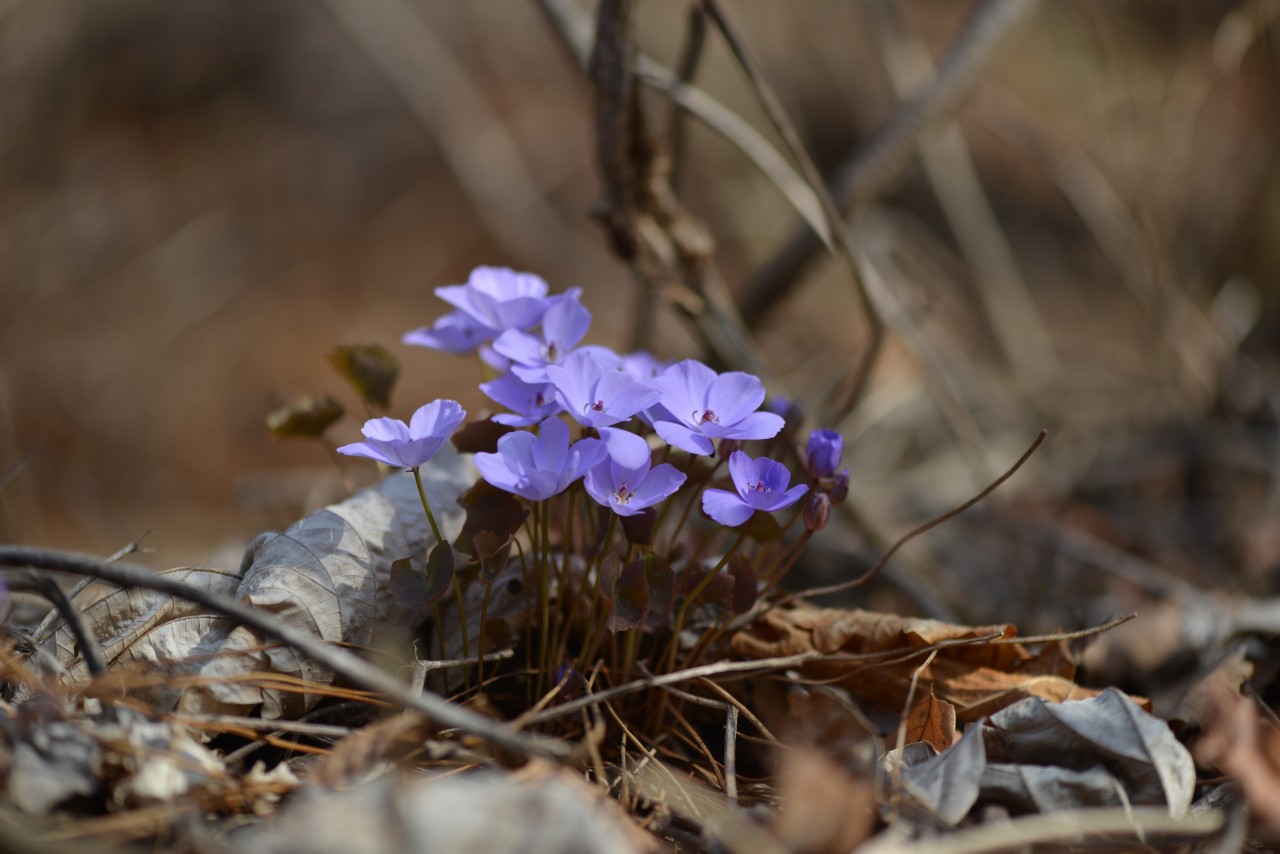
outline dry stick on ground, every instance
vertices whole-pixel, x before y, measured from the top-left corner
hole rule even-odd
[[[940,64],[935,78],[913,97],[902,103],[886,125],[841,168],[832,184],[832,193],[840,202],[848,218],[854,218],[873,203],[906,171],[921,136],[939,121],[953,114],[974,86],[1006,33],[1034,7],[1035,0],[987,0],[974,14]],[[807,229],[796,229],[776,254],[747,284],[741,302],[743,316],[749,326],[755,326],[786,293],[823,244]]]
[[[318,638],[280,620],[271,614],[229,597],[194,588],[173,579],[156,575],[149,568],[122,562],[109,564],[90,556],[54,550],[17,546],[0,546],[0,567],[19,568],[29,567],[97,578],[121,586],[149,589],[191,602],[230,618],[290,647],[363,689],[375,692],[400,705],[418,711],[439,725],[459,730],[521,755],[562,758],[568,754],[568,747],[554,740],[532,738],[429,693],[414,694],[405,684],[346,651],[329,645]]]
[[[776,95],[727,19],[717,0],[701,0],[702,7],[719,30],[746,76],[759,102],[774,128],[783,141],[805,180],[821,205],[827,231],[853,284],[867,324],[868,338],[864,352],[850,374],[849,387],[839,408],[846,412],[862,397],[884,338],[884,325],[879,311],[860,272],[851,238],[834,200],[827,191],[818,168]]]
[[[106,563],[113,563],[142,550],[142,541],[152,532],[148,530],[135,540],[118,550],[106,559]],[[59,612],[55,606],[46,616],[33,633],[36,642],[41,644]],[[75,583],[65,595],[69,603],[81,592],[93,582],[94,578],[86,576]]]
[[[104,674],[107,669],[102,649],[96,638],[61,589],[46,573],[36,572],[9,578],[8,588],[12,590],[33,593],[46,599],[54,606],[53,610],[66,622],[79,648],[90,674],[96,676]]]

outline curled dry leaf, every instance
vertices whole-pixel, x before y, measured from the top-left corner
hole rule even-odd
[[[425,551],[430,535],[412,476],[400,473],[340,503],[308,515],[282,533],[262,534],[249,546],[238,573],[199,568],[171,570],[189,583],[235,596],[329,642],[367,648],[380,642],[381,632],[398,630],[412,619],[392,598],[390,580],[393,561]],[[168,678],[146,689],[146,699],[157,708],[201,712],[246,713],[261,705],[263,717],[296,717],[314,705],[316,697],[262,687],[248,674],[275,673],[324,685],[334,682],[331,671],[285,647],[268,647],[255,631],[202,611],[197,606],[146,590],[121,590],[85,610],[86,625],[98,637],[111,668],[134,663]],[[469,461],[445,449],[423,471],[424,484],[444,536],[452,539],[462,527],[462,512],[455,501],[477,477]],[[70,631],[64,627],[53,636],[58,656],[76,680],[88,679]],[[184,689],[170,674],[185,671],[199,682]]]
[[[1164,805],[1174,819],[1186,815],[1195,786],[1195,770],[1189,753],[1174,736],[1166,723],[1146,712],[1120,692],[1110,688],[1096,698],[1054,704],[1030,697],[993,715],[989,720],[971,726],[957,745],[936,755],[922,742],[892,759],[901,767],[887,773],[898,776],[903,805],[911,812],[954,827],[978,804],[999,805],[1016,813],[1047,812],[1088,807],[1133,804]]]
[[[1196,746],[1196,755],[1202,762],[1219,768],[1237,781],[1249,805],[1274,832],[1280,832],[1280,729],[1260,715],[1254,699],[1237,693],[1233,695],[1223,691],[1215,695],[1215,713],[1204,737]]]
[[[1073,683],[1075,668],[1061,643],[1047,643],[1038,654],[1017,643],[980,643],[981,638],[1013,638],[1017,632],[1010,624],[973,627],[852,609],[822,609],[803,605],[771,611],[732,638],[733,651],[744,658],[758,659],[817,651],[833,657],[806,663],[801,670],[808,677],[833,681],[857,697],[899,712],[906,701],[912,676],[923,660],[918,653],[940,643],[950,644],[939,649],[932,663],[920,672],[918,689],[954,706],[957,722],[971,722],[1030,696],[1054,702],[1095,697],[1099,692]]]

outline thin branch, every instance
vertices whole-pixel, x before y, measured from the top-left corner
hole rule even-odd
[[[807,598],[841,592],[854,588],[870,580],[878,574],[900,548],[916,537],[948,521],[976,505],[996,490],[1015,474],[1036,451],[1047,436],[1047,431],[1042,430],[1032,444],[1010,468],[979,493],[962,504],[926,522],[899,538],[870,570],[853,579],[843,582],[788,595],[779,604],[791,601],[797,598]]]
[[[827,233],[834,243],[836,253],[845,266],[862,309],[867,328],[868,339],[863,353],[851,375],[851,392],[846,399],[849,407],[859,399],[866,388],[884,337],[884,322],[859,269],[851,237],[836,203],[825,187],[821,174],[777,96],[729,22],[717,0],[700,0],[702,6],[721,33],[744,72],[761,106],[799,168],[804,180],[820,203]]]
[[[168,577],[158,576],[148,568],[123,562],[109,564],[90,556],[61,551],[19,546],[0,546],[0,567],[30,567],[98,578],[121,586],[149,589],[191,602],[235,620],[269,638],[287,645],[359,687],[379,694],[404,707],[416,710],[439,725],[460,730],[522,755],[560,757],[567,755],[569,749],[560,742],[526,736],[492,720],[453,704],[432,693],[415,694],[405,684],[346,651],[329,645],[313,635],[280,620],[270,613],[223,595],[192,587]]]
[[[730,674],[752,673],[793,667],[823,657],[819,652],[806,652],[794,655],[748,661],[712,663],[657,676],[651,676],[578,698],[555,707],[523,718],[525,724],[537,724],[573,713],[579,709],[603,703],[647,689],[666,686],[701,678]]]
[[[986,0],[975,12],[940,63],[935,77],[912,97],[902,103],[886,125],[841,168],[832,183],[832,195],[839,199],[848,220],[855,219],[900,178],[911,162],[921,136],[957,110],[973,88],[1008,31],[1034,8],[1035,0]],[[787,291],[823,245],[807,229],[797,228],[770,260],[747,282],[740,307],[749,326],[755,326]]]
[[[142,541],[152,532],[148,530],[135,540],[127,544],[105,559],[107,563],[113,563],[140,551]],[[33,633],[36,643],[41,643],[46,639],[48,631],[60,612],[56,607],[49,611]],[[94,581],[92,577],[84,577],[75,583],[66,594],[66,599],[70,602]]]
[[[37,572],[10,578],[8,586],[12,590],[30,592],[45,598],[54,606],[54,612],[60,615],[68,626],[90,673],[95,676],[106,674],[107,667],[101,646],[62,590],[46,573]]]
[[[688,12],[685,39],[675,70],[676,79],[682,84],[688,84],[692,82],[704,53],[706,30],[706,17],[698,5],[690,5]],[[687,114],[685,110],[677,108],[672,113],[668,135],[668,146],[671,163],[670,179],[673,186],[678,187],[684,159],[687,124],[685,120]]]

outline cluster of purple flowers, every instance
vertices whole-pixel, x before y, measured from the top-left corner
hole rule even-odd
[[[547,500],[583,477],[586,494],[621,517],[635,515],[673,495],[684,483],[687,476],[668,463],[653,465],[649,428],[662,442],[692,455],[713,456],[717,442],[774,439],[785,425],[782,416],[761,409],[766,394],[760,379],[742,372],[719,373],[693,359],[666,366],[644,351],[622,357],[607,348],[582,344],[592,317],[580,303],[578,289],[553,295],[540,277],[503,268],[479,267],[465,284],[437,288],[435,294],[455,308],[430,326],[407,333],[403,342],[459,354],[476,354],[499,375],[479,388],[508,411],[493,417],[496,422],[519,429],[500,438],[496,452],[474,455],[481,476],[495,487],[533,501]],[[736,528],[758,511],[773,512],[793,505],[810,489],[805,484],[789,487],[791,474],[780,462],[734,450],[728,461],[734,490],[707,489],[702,497],[703,512],[722,525]],[[363,429],[367,441],[338,448],[343,453],[370,457],[390,465],[416,469],[428,460],[466,416],[455,401],[436,401],[417,411],[409,425],[387,418],[370,420]],[[841,449],[839,434],[816,430],[809,443],[809,472],[830,495],[848,483],[847,471],[837,474]],[[564,414],[593,434],[572,443]]]

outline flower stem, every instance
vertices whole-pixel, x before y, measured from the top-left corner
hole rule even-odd
[[[437,544],[444,542],[430,506],[424,488],[418,467],[413,467],[412,471],[417,487],[421,502]]]
[[[665,554],[670,554],[688,518],[692,508],[715,473],[723,463],[723,459],[719,459],[709,471],[706,476],[699,481],[683,511],[675,529],[672,533],[667,542]],[[691,466],[696,457],[690,456]]]
[[[713,569],[704,577],[685,600],[681,607],[673,627],[673,634],[666,654],[667,664],[666,672],[670,672],[674,669],[676,655],[678,651],[679,638],[690,610],[698,598],[705,590],[737,551],[746,538],[750,525],[749,521],[744,523],[740,534]]]
[[[487,612],[493,583],[488,583],[485,587],[481,610],[479,634],[477,640],[477,685],[480,691],[483,691],[484,639],[487,621]]]

